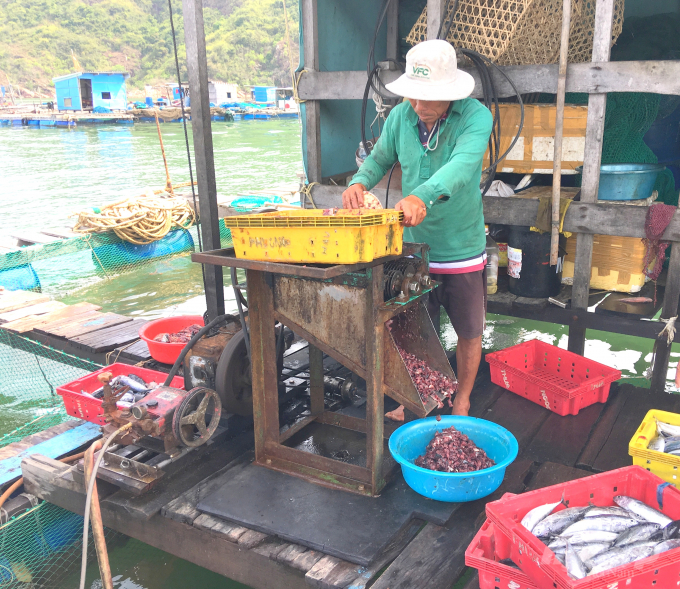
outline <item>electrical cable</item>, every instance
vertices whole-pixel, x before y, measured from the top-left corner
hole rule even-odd
[[[131,428],[132,423],[128,423],[117,430],[107,438],[95,462],[87,487],[87,491],[85,507],[83,533],[83,546],[81,564],[81,571],[79,589],[84,589],[85,585],[87,565],[87,550],[89,526],[90,514],[93,490],[96,483],[96,477],[99,466],[107,449],[115,437],[124,431]]]
[[[462,48],[458,50],[474,65],[478,73],[482,87],[483,103],[493,114],[492,130],[489,139],[489,165],[483,172],[488,174],[482,189],[482,195],[486,194],[494,180],[498,164],[503,160],[512,149],[520,137],[523,126],[525,113],[522,97],[512,81],[503,70],[487,57],[473,50]],[[505,152],[500,155],[501,133],[501,127],[499,101],[498,93],[491,75],[490,66],[498,72],[506,79],[515,92],[520,109],[520,122],[516,135]],[[455,14],[458,7],[459,0],[447,0],[444,13],[445,17],[440,24],[437,39],[448,40]]]
[[[244,334],[244,339],[246,347],[247,355],[249,362],[251,359],[251,355],[250,340],[245,319],[245,314],[243,310],[242,294],[238,288],[234,286],[234,290],[239,292],[237,292],[236,300],[239,316]],[[238,284],[236,268],[232,267],[231,270],[231,275],[232,285]]]
[[[163,384],[165,387],[170,386],[172,380],[177,373],[181,364],[188,353],[199,339],[206,333],[210,331],[213,327],[220,323],[237,319],[232,314],[225,314],[219,316],[212,320],[199,330],[184,347],[172,367]]]
[[[182,89],[181,74],[179,63],[177,45],[172,6],[172,0],[168,0],[170,23],[173,43],[175,64],[176,68],[181,111],[182,115],[182,122],[184,133],[188,164],[194,209],[196,215],[197,235],[199,252],[203,252],[202,235],[202,223],[199,228],[200,221],[195,188],[190,146],[188,136],[185,107],[184,102],[184,94]],[[204,264],[201,264],[202,277],[203,281],[204,291],[206,294],[208,291]]]

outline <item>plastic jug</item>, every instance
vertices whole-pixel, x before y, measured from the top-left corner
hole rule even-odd
[[[488,230],[487,228],[486,243],[486,249],[487,261],[486,265],[487,285],[487,294],[493,294],[497,292],[497,285],[499,261],[499,249],[496,243],[488,234]]]

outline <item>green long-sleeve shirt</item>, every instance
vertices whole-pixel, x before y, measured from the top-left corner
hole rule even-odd
[[[469,98],[453,102],[448,116],[442,124],[437,149],[427,152],[421,143],[418,133],[418,117],[408,101],[393,108],[387,119],[379,140],[349,185],[361,183],[369,190],[375,186],[397,160],[402,166],[402,192],[404,196],[415,195],[423,201],[428,209],[426,218],[419,226],[405,229],[404,236],[405,241],[424,242],[430,246],[430,260],[440,262],[464,260],[483,253],[486,243],[480,185],[483,158],[492,128],[492,113],[476,99]],[[435,146],[435,137],[431,137],[431,146]]]

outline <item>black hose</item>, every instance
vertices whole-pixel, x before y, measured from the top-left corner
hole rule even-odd
[[[242,328],[244,332],[244,337],[248,359],[251,360],[251,355],[250,340],[245,319],[245,315],[243,308],[242,300],[243,298],[239,288],[237,287],[238,283],[236,268],[232,267],[231,270],[231,275],[232,285],[235,291],[238,310]]]
[[[219,323],[237,319],[232,314],[225,314],[217,317],[211,321],[199,330],[184,347],[171,369],[163,385],[164,386],[169,386],[179,369],[187,354],[201,337]]]

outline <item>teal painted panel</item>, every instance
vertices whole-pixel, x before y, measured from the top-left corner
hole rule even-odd
[[[366,70],[368,61],[368,56],[379,12],[383,4],[383,0],[318,0],[319,46],[319,70],[324,71],[347,71]],[[347,101],[321,101],[321,155],[322,175],[326,177],[356,170],[355,153],[361,139],[360,124],[361,100]],[[426,4],[426,0],[400,0],[399,34],[402,59],[410,47],[404,40]],[[386,22],[383,22],[376,44],[375,61],[380,61],[386,58]],[[371,137],[369,126],[376,114],[372,99],[368,105],[366,119],[366,136]],[[306,139],[304,131],[305,121],[304,115],[305,107],[303,102],[302,107],[303,125],[302,144],[304,161],[306,167]],[[303,62],[303,41],[301,32],[301,62]]]
[[[29,448],[17,455],[0,461],[0,487],[14,480],[18,479],[21,475],[21,462],[25,457],[35,454],[40,454],[55,459],[59,458],[101,437],[100,426],[89,422],[83,424]]]

